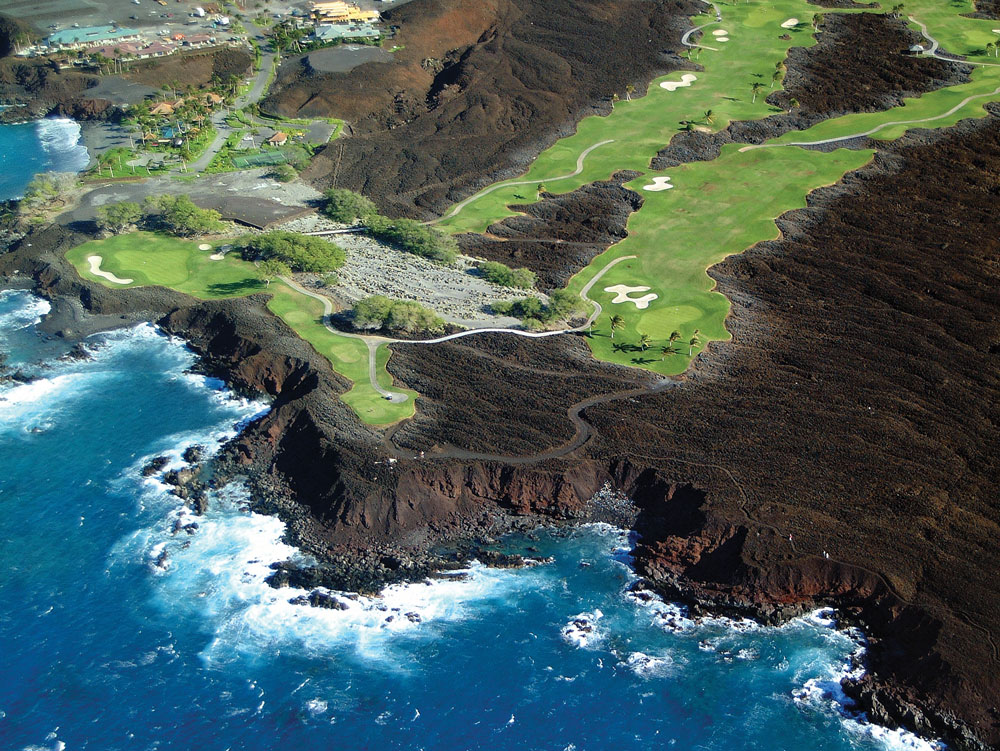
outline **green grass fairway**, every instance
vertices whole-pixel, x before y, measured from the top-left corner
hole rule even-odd
[[[836,182],[846,172],[863,166],[874,152],[839,150],[827,154],[795,149],[765,149],[740,153],[737,145],[728,145],[716,161],[691,163],[667,171],[676,188],[660,192],[645,192],[646,205],[628,221],[629,236],[600,256],[571,280],[568,288],[578,291],[613,259],[633,255],[637,257],[614,266],[588,293],[605,310],[594,326],[589,343],[597,358],[641,366],[666,375],[684,372],[690,361],[687,344],[695,329],[699,329],[703,345],[693,348],[695,356],[708,341],[730,339],[724,323],[730,307],[728,299],[714,290],[714,282],[707,274],[708,267],[759,242],[779,236],[773,219],[789,210],[805,206],[806,194],[819,187]],[[614,295],[603,290],[617,284],[648,287],[658,296],[645,311],[628,302],[613,304]],[[681,331],[681,353],[664,357],[660,350],[673,330]],[[627,326],[610,337],[610,317],[617,314],[624,318]],[[653,339],[652,348],[640,353],[634,346],[642,333]],[[627,185],[636,191],[649,181],[644,176]]]
[[[704,66],[691,86],[668,91],[658,85],[664,81],[680,81],[683,70],[654,81],[645,97],[618,102],[609,116],[584,118],[573,135],[562,139],[541,154],[522,177],[486,188],[451,216],[454,207],[438,225],[451,232],[484,231],[489,225],[514,213],[508,205],[535,202],[539,183],[552,193],[564,193],[626,169],[645,173],[627,186],[644,196],[645,204],[628,222],[629,237],[603,254],[573,278],[568,287],[576,292],[611,260],[627,255],[638,256],[613,268],[589,294],[605,308],[588,342],[598,358],[670,374],[681,373],[689,364],[687,343],[696,328],[704,342],[731,338],[724,326],[730,307],[706,273],[708,267],[763,240],[778,236],[773,220],[783,212],[804,205],[808,191],[833,182],[867,162],[873,152],[839,150],[829,154],[797,147],[756,149],[740,153],[737,146],[726,147],[718,159],[654,173],[649,168],[650,159],[679,131],[681,121],[695,121],[701,129],[720,130],[732,120],[759,120],[777,110],[764,101],[772,89],[772,74],[790,47],[814,45],[813,15],[849,11],[824,9],[801,0],[776,1],[719,3],[724,20],[714,24],[714,14],[692,18],[692,26],[706,25],[694,61]],[[892,139],[915,127],[947,127],[964,118],[985,116],[984,103],[999,99],[1000,67],[976,67],[970,83],[925,94],[889,111],[845,116],[821,123],[806,131],[789,133],[771,144],[814,141],[860,133],[885,125],[873,138]],[[998,38],[990,29],[1000,27],[1000,21],[969,19],[960,14],[974,11],[971,0],[910,0],[903,12],[926,24],[944,50],[970,55],[971,62],[1000,63],[986,53],[985,44]],[[650,287],[659,297],[644,311],[629,303],[611,304],[612,295],[602,290],[614,284]],[[662,358],[660,350],[672,330],[682,332],[683,352]],[[670,175],[675,188],[660,192],[642,190],[656,176]],[[616,314],[624,317],[627,326],[610,338],[609,318]],[[654,338],[653,347],[643,352],[634,346],[642,333]],[[573,176],[580,154],[599,143],[585,158],[580,175]],[[719,43],[711,32],[726,29],[730,42]],[[929,118],[930,122],[908,125],[885,124]],[[800,22],[788,31],[780,25],[792,17]],[[754,102],[752,83],[763,84]]]
[[[137,232],[86,243],[68,251],[67,257],[83,278],[114,288],[148,286],[165,286],[204,300],[237,297],[258,293],[271,293],[267,307],[331,362],[333,369],[353,382],[353,387],[340,397],[367,423],[375,425],[389,424],[414,415],[416,392],[407,391],[411,398],[404,403],[392,403],[379,396],[369,382],[367,346],[362,340],[332,333],[322,323],[322,304],[276,280],[268,287],[257,278],[254,266],[232,254],[220,261],[210,261],[211,251],[198,250],[198,243],[149,232]],[[116,284],[90,273],[87,257],[94,255],[102,256],[101,270],[135,280],[129,285]],[[385,370],[389,350],[383,346],[379,352],[377,375],[380,385],[386,388],[393,387],[391,375]]]

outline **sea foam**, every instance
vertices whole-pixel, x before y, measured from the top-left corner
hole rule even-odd
[[[62,117],[40,119],[36,124],[36,133],[39,141],[47,156],[47,168],[52,171],[65,172],[81,172],[88,166],[90,159],[87,148],[81,141],[81,125],[73,119]]]

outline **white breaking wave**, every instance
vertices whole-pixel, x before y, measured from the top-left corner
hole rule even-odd
[[[36,134],[46,154],[48,162],[48,169],[60,172],[81,172],[88,166],[90,159],[88,150],[81,140],[81,125],[70,118],[56,117],[39,120],[36,124]]]
[[[11,331],[29,327],[35,325],[41,321],[42,317],[50,311],[51,304],[42,298],[21,290],[5,290],[0,292],[0,305],[15,304],[16,308],[0,314],[0,334]]]
[[[648,655],[642,652],[636,652],[629,655],[625,663],[635,674],[643,678],[661,678],[669,676],[675,672],[676,665],[671,655],[657,656]]]
[[[603,611],[596,609],[590,612],[584,612],[572,617],[570,621],[561,631],[562,637],[569,643],[580,648],[588,648],[603,640],[605,634],[597,628],[596,624],[603,616]]]
[[[791,623],[798,621],[830,629],[833,638],[849,639],[854,645],[854,649],[841,664],[828,665],[823,675],[806,680],[801,688],[793,692],[793,700],[801,706],[822,711],[832,711],[838,715],[846,731],[853,736],[870,738],[879,742],[891,751],[943,751],[946,747],[942,742],[926,740],[902,728],[892,729],[871,723],[865,714],[858,712],[854,703],[844,692],[842,685],[845,680],[857,680],[865,674],[864,660],[867,644],[863,633],[855,629],[836,631],[835,612],[831,609],[818,610]]]
[[[309,596],[310,591],[290,587],[274,589],[264,581],[273,573],[272,564],[287,560],[310,562],[298,549],[284,542],[285,526],[278,518],[246,511],[247,491],[238,485],[230,485],[212,494],[208,512],[199,518],[153,481],[148,481],[146,491],[175,506],[159,523],[139,531],[118,545],[112,556],[123,561],[142,562],[154,573],[154,602],[172,618],[185,611],[209,624],[213,634],[201,656],[209,663],[226,663],[242,656],[258,659],[290,646],[310,655],[328,655],[333,647],[351,644],[357,656],[387,669],[405,668],[410,659],[403,651],[397,656],[395,649],[401,636],[421,637],[434,622],[452,622],[482,613],[486,603],[502,601],[517,590],[533,588],[537,569],[510,570],[489,568],[476,563],[446,578],[388,586],[376,598],[319,589],[333,609],[292,602]],[[193,534],[172,531],[193,523],[198,525]]]

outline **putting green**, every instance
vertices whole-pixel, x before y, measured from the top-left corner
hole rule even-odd
[[[491,186],[445,213],[439,226],[452,232],[483,231],[492,223],[514,214],[508,205],[535,202],[539,183],[550,193],[564,193],[627,169],[644,174],[627,185],[645,198],[644,206],[630,217],[627,238],[598,257],[570,281],[569,289],[577,291],[611,260],[630,254],[638,258],[615,266],[589,294],[605,308],[588,341],[597,358],[671,374],[681,373],[689,365],[688,343],[697,328],[701,343],[693,348],[694,355],[709,341],[730,339],[725,323],[731,304],[715,289],[707,269],[727,256],[779,235],[774,220],[786,211],[805,205],[806,194],[815,188],[836,182],[868,161],[873,152],[840,150],[826,153],[787,144],[843,137],[877,129],[874,139],[896,139],[910,128],[944,128],[964,118],[985,116],[984,103],[999,99],[1000,67],[975,67],[970,83],[924,94],[886,112],[850,115],[823,122],[806,131],[789,133],[761,148],[742,151],[738,145],[725,146],[719,158],[656,172],[649,169],[650,160],[688,120],[711,132],[725,128],[731,120],[758,120],[778,110],[763,100],[781,83],[771,78],[791,47],[815,44],[811,21],[816,14],[865,11],[821,9],[802,0],[776,0],[769,2],[720,3],[722,24],[715,23],[714,13],[691,19],[694,26],[707,24],[693,60],[705,68],[694,72],[696,80],[668,91],[658,84],[682,81],[683,70],[653,81],[645,97],[616,103],[611,115],[584,118],[573,135],[562,139],[541,154],[522,177]],[[991,30],[998,22],[964,18],[960,14],[973,11],[971,0],[909,0],[904,13],[925,24],[944,50],[970,55],[973,62],[1000,62],[986,54],[985,43],[998,40]],[[611,304],[613,296],[602,289],[615,284],[649,287],[657,296],[644,311],[629,303]],[[677,353],[662,355],[661,350],[672,331],[682,332]],[[643,190],[657,178],[671,177],[673,190]],[[611,337],[610,317],[621,316],[626,324]],[[641,351],[636,343],[643,333],[654,339],[651,348]],[[727,29],[730,42],[718,43],[712,30]],[[790,30],[780,27],[789,17],[803,20]]]
[[[377,425],[389,424],[414,415],[416,392],[405,390],[410,397],[406,402],[394,403],[382,398],[370,384],[367,344],[362,340],[333,333],[323,325],[323,308],[320,302],[293,289],[279,280],[268,286],[258,279],[253,265],[229,253],[223,260],[213,261],[209,257],[215,250],[199,251],[197,243],[150,232],[137,232],[85,243],[68,251],[66,256],[82,277],[112,288],[151,286],[165,286],[204,300],[238,297],[258,293],[270,293],[269,308],[330,362],[334,370],[352,382],[354,386],[340,397],[367,423]],[[398,391],[385,367],[389,351],[384,345],[379,349],[376,376],[381,386]],[[87,260],[89,256],[101,256],[100,269],[134,281],[126,285],[116,284],[92,273]]]

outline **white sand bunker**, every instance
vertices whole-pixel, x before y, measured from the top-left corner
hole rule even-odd
[[[209,259],[213,261],[220,261],[224,259],[224,253],[217,252],[209,256]]]
[[[130,278],[121,278],[110,272],[101,270],[102,257],[97,255],[87,257],[90,272],[93,274],[116,284],[131,284],[134,280]]]
[[[720,42],[727,42],[730,40],[728,36],[721,36],[715,38],[715,41]]]
[[[669,176],[661,176],[659,177],[654,177],[651,184],[642,186],[642,189],[647,191],[654,192],[662,191],[671,189],[675,187],[670,183],[671,179]]]
[[[677,82],[667,81],[660,83],[660,87],[668,91],[674,91],[679,88],[688,87],[698,78],[692,74],[683,74],[681,77],[681,81]]]
[[[717,37],[728,37],[729,33],[727,30],[717,29],[712,32],[713,35]]]
[[[199,251],[200,250],[209,250],[212,248],[211,244],[203,243],[198,246]]]
[[[781,24],[781,28],[789,29],[793,28],[798,25],[800,19],[794,18],[790,18]]]
[[[651,287],[646,286],[631,286],[620,284],[607,287],[604,290],[605,292],[614,293],[615,297],[611,302],[617,304],[628,302],[634,303],[637,309],[646,309],[652,301],[658,298],[658,294],[650,293],[637,298],[632,298],[628,296],[633,293],[647,292]]]

